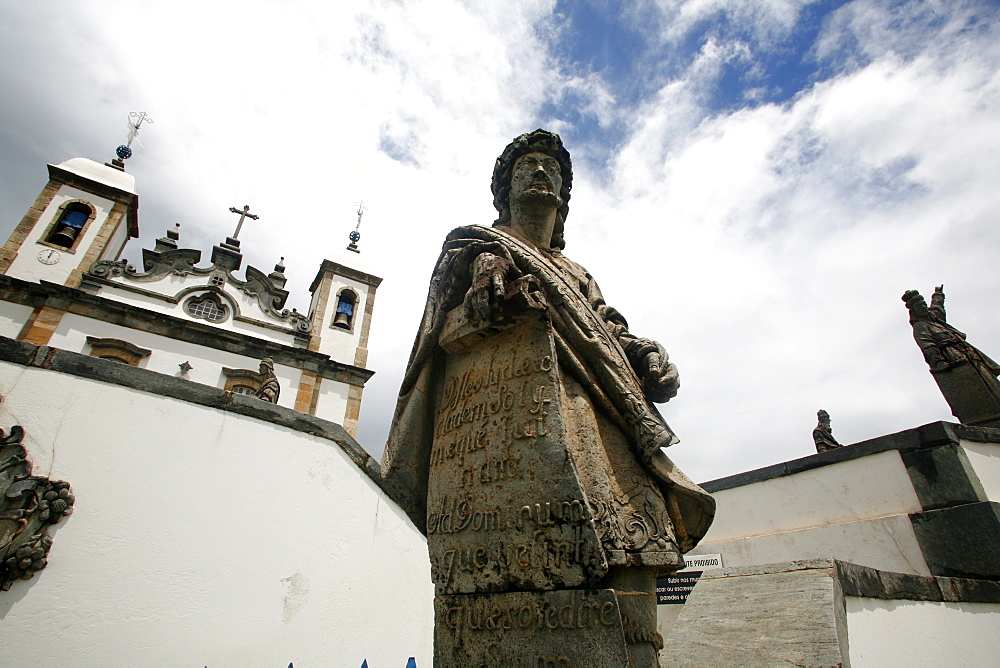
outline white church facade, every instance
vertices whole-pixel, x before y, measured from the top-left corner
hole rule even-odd
[[[139,269],[121,258],[126,242],[138,236],[138,198],[134,179],[118,161],[107,165],[77,157],[49,168],[49,180],[0,253],[0,467],[14,472],[9,512],[0,514],[0,545],[11,548],[0,562],[10,565],[0,598],[0,665],[288,666],[295,665],[405,666],[411,656],[420,665],[431,665],[432,596],[425,540],[382,488],[377,463],[353,440],[368,370],[366,348],[380,278],[343,262],[323,261],[315,276],[308,313],[288,309],[282,263],[268,273],[243,264],[238,232],[213,248],[206,263],[198,250],[181,247],[178,230],[170,230],[143,254]],[[270,357],[280,390],[276,404],[252,396],[266,379],[260,362]],[[37,518],[57,508],[68,517],[42,531]],[[41,493],[53,485],[65,492],[51,503]]]

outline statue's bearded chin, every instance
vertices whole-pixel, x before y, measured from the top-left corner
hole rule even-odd
[[[532,187],[515,194],[519,204],[523,206],[535,206],[544,205],[553,206],[557,208],[562,206],[563,200],[556,194],[550,191]]]

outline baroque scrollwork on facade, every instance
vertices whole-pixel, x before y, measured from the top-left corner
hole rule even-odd
[[[210,267],[200,269],[194,265],[201,260],[201,251],[188,249],[160,250],[143,249],[144,271],[140,272],[125,260],[103,260],[93,263],[87,275],[104,279],[120,277],[140,283],[156,281],[168,275],[181,276],[205,276],[206,287],[210,287],[211,278],[219,274],[220,268],[214,264]],[[252,266],[247,266],[245,281],[235,278],[231,272],[225,270],[227,283],[256,300],[262,312],[271,318],[292,328],[296,334],[309,334],[312,329],[312,322],[306,315],[294,309],[283,308],[289,293],[274,284],[270,277]]]
[[[24,434],[23,427],[13,426],[7,435],[0,429],[0,590],[9,590],[14,581],[30,579],[47,564],[47,556],[53,540],[48,534],[49,527],[73,512],[74,498],[69,483],[31,475],[32,464],[27,460],[25,448],[21,444]]]

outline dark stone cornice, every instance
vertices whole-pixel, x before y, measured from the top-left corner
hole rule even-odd
[[[48,282],[33,283],[0,274],[0,299],[37,308],[47,303],[72,313],[206,347],[260,359],[270,357],[277,363],[314,372],[321,376],[361,386],[373,375],[373,371],[333,360],[327,355],[300,347],[269,341],[248,335],[122,303],[77,289]]]
[[[944,445],[957,445],[961,439],[978,442],[1000,442],[1000,428],[977,427],[940,421],[904,431],[879,437],[774,465],[713,480],[700,485],[711,493],[799,473],[829,465],[891,450],[896,450],[903,454]]]
[[[374,287],[378,287],[383,279],[368,273],[325,259],[324,259],[310,287],[310,292],[315,292],[325,272],[330,272],[354,280],[361,282]]]
[[[392,499],[397,500],[381,478],[379,462],[369,455],[339,424],[252,397],[236,394],[188,380],[134,367],[114,361],[97,358],[45,346],[40,346],[0,336],[0,361],[43,369],[129,388],[257,419],[330,441],[342,449],[358,468]]]

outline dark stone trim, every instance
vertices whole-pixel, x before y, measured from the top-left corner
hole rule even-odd
[[[359,281],[373,287],[378,287],[383,279],[368,273],[325,259],[324,259],[310,287],[310,292],[315,292],[325,272],[329,271],[333,273],[350,279]]]
[[[910,514],[911,524],[927,565],[933,574],[939,576],[993,580],[1000,580],[1000,502],[978,502],[918,513]]]
[[[795,474],[814,469],[891,450],[898,450],[901,454],[944,445],[958,445],[961,439],[979,442],[1000,442],[1000,428],[975,427],[940,421],[914,428],[786,462],[701,483],[701,487],[711,493]]]
[[[836,568],[836,572],[845,596],[890,600],[904,600],[938,602],[987,603],[1000,604],[1000,582],[956,577],[931,577],[885,571],[833,559]]]
[[[363,385],[375,373],[371,370],[335,361],[327,355],[301,347],[264,340],[243,333],[226,330],[212,325],[160,313],[88,293],[82,290],[48,282],[32,283],[0,274],[0,300],[38,308],[46,304],[72,313],[206,347],[260,359],[270,357],[278,364],[306,370],[330,378],[347,378],[350,384]]]
[[[922,507],[926,511],[989,500],[962,447],[954,443],[925,449],[901,453],[902,459]]]
[[[382,480],[379,463],[370,455],[338,424],[255,398],[230,393],[223,390],[183,379],[111,361],[44,346],[40,346],[0,336],[0,361],[57,372],[168,397],[257,419],[332,441],[344,451],[360,470],[396,503],[402,505]]]

